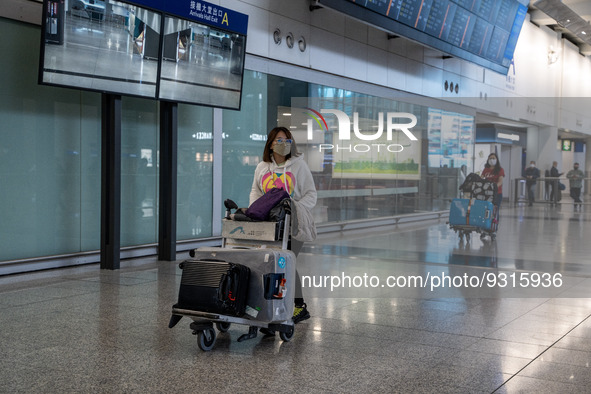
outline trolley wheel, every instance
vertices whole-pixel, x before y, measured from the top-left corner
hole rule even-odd
[[[216,323],[216,327],[220,333],[226,333],[229,329],[231,325],[231,323],[227,322],[218,322]]]
[[[201,350],[206,351],[210,351],[213,347],[215,343],[216,339],[216,331],[212,328],[208,328],[198,332],[198,345]]]
[[[496,239],[496,235],[497,234],[493,233],[491,235],[491,241],[495,241]]]
[[[293,337],[294,333],[294,326],[291,326],[289,330],[286,332],[281,331],[279,334],[280,338],[285,342],[289,342]]]

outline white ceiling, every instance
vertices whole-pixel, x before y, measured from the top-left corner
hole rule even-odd
[[[591,19],[591,0],[530,0],[529,13],[531,17],[531,22],[540,26],[546,26],[558,32],[562,33],[563,37],[578,46],[581,53],[587,56],[591,56],[591,26],[589,22]]]
[[[584,55],[591,56],[591,24],[588,23],[591,19],[591,0],[530,0],[529,11],[531,22],[539,26],[546,26],[553,30],[561,33],[562,37],[572,42],[579,47],[580,52]],[[500,118],[484,114],[478,113],[476,116],[476,124],[492,124],[524,129],[531,125],[530,124]],[[576,36],[574,32],[568,30],[564,15],[569,14],[570,10],[583,20],[583,27],[579,26],[578,32],[586,31],[587,35],[582,35],[583,39]],[[559,136],[566,138],[582,138],[589,136],[563,130],[559,130]],[[562,20],[558,21],[540,10],[533,4],[538,3],[548,9],[551,9],[555,17]],[[566,10],[564,6],[568,7]]]

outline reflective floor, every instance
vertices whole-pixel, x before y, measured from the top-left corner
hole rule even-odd
[[[185,317],[174,329],[167,328],[172,304],[176,301],[181,272],[177,263],[148,260],[123,261],[120,271],[100,271],[96,265],[0,278],[0,392],[257,392],[261,391],[447,393],[591,393],[591,267],[585,235],[591,230],[591,208],[585,206],[580,213],[567,205],[557,208],[540,205],[530,207],[503,207],[497,242],[473,236],[470,243],[462,243],[443,221],[320,238],[304,248],[298,259],[300,273],[309,279],[304,293],[312,318],[297,325],[292,342],[262,336],[240,343],[235,340],[247,331],[245,326],[232,326],[227,334],[219,333],[212,352],[200,351]]]

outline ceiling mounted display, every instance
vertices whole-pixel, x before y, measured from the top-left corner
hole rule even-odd
[[[475,63],[499,73],[506,74],[511,63],[519,34],[527,13],[528,0],[318,0],[317,3],[336,10],[394,34],[405,37],[450,55]]]
[[[44,0],[42,35],[39,75],[39,83],[43,84],[186,103],[233,109],[240,109],[248,16],[208,2],[196,0],[167,1],[163,0],[136,0],[128,1],[106,0],[84,1]]]

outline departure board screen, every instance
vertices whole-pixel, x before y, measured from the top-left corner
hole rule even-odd
[[[526,16],[528,0],[320,0],[321,4],[381,28],[395,34],[414,40],[450,55],[467,60],[506,75],[512,60],[517,40]]]

